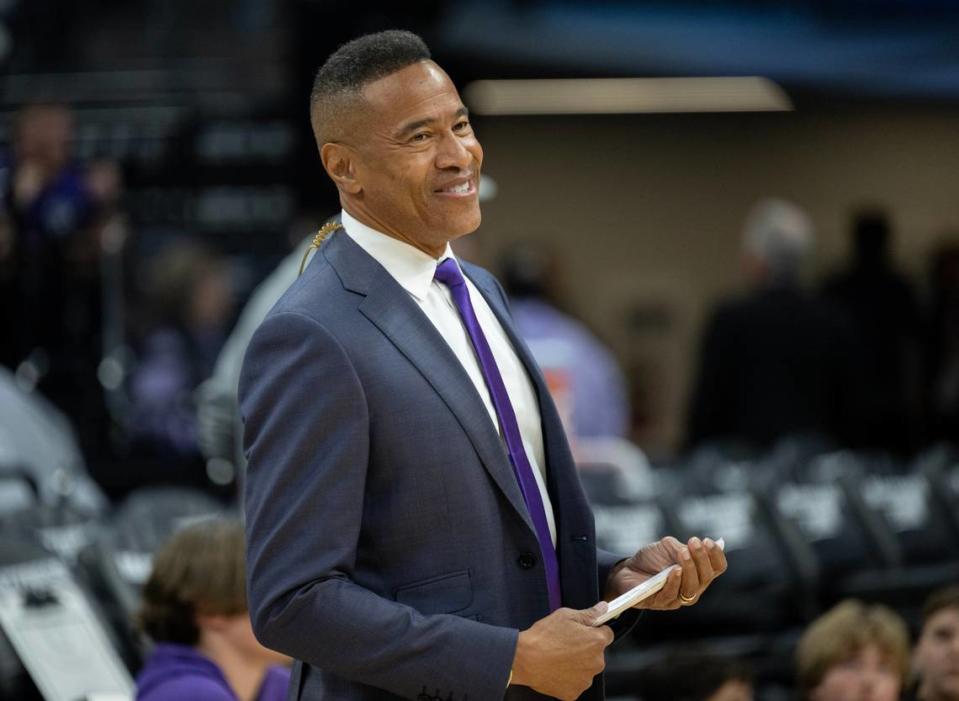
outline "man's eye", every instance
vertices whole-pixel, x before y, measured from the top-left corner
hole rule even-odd
[[[421,133],[414,134],[409,141],[414,142],[422,142],[426,140],[429,136],[429,134],[424,132],[419,132]]]
[[[454,125],[454,129],[458,131],[463,131],[469,129],[470,125],[469,121],[465,120],[458,122]]]

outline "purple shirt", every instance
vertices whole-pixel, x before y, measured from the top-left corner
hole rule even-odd
[[[568,392],[567,398],[553,396],[562,409],[564,402],[571,417],[573,434],[579,438],[625,437],[629,429],[629,404],[626,392],[627,383],[612,353],[581,323],[544,302],[533,299],[513,299],[510,303],[512,316],[520,335],[524,340],[549,381],[552,372],[565,376]]]
[[[83,167],[76,161],[65,164],[58,174],[44,186],[30,202],[18,206],[13,203],[13,186],[17,165],[11,154],[0,154],[0,213],[7,209],[16,222],[16,233],[22,244],[30,249],[39,245],[42,240],[64,240],[78,232],[89,222],[94,210],[95,203],[86,183]]]
[[[136,701],[190,701],[197,698],[206,701],[239,701],[218,666],[191,646],[169,643],[159,643],[156,647],[137,677]],[[266,674],[256,697],[256,701],[285,701],[290,678],[290,671],[282,667],[270,667]]]

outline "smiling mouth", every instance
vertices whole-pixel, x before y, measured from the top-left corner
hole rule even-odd
[[[474,194],[475,188],[472,179],[466,181],[435,190],[436,193],[441,194],[464,195]]]

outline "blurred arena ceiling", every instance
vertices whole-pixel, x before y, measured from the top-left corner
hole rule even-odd
[[[685,2],[484,1],[468,0],[443,8],[432,33],[437,56],[452,57],[475,78],[649,76],[764,76],[790,89],[851,97],[953,101],[959,98],[959,2],[939,0],[835,0],[812,2],[767,1]]]

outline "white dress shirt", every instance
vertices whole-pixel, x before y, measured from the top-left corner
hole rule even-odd
[[[346,234],[381,265],[408,292],[450,347],[470,378],[484,404],[496,430],[502,435],[497,416],[473,346],[448,288],[433,279],[437,265],[448,257],[456,260],[449,243],[444,253],[438,260],[406,243],[370,228],[343,210],[341,220]],[[479,323],[491,349],[515,413],[523,444],[541,495],[553,543],[556,544],[556,531],[553,510],[545,482],[545,459],[540,415],[534,389],[522,363],[516,354],[505,332],[484,298],[470,280],[466,278],[467,289]]]

